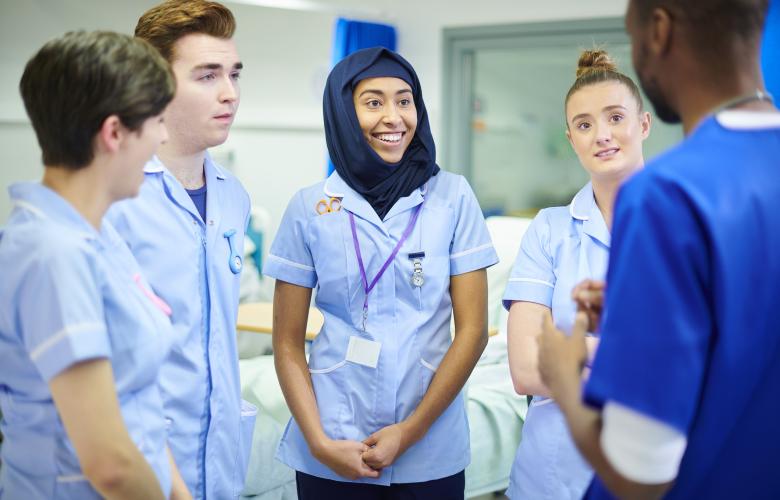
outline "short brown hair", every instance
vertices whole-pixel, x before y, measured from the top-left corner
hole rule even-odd
[[[567,93],[565,100],[566,105],[574,93],[583,88],[595,84],[614,81],[623,84],[630,92],[636,101],[640,112],[644,110],[641,94],[637,86],[632,79],[617,70],[617,66],[607,52],[601,49],[592,49],[588,50],[583,50],[578,61],[576,73],[576,79]]]
[[[133,131],[139,130],[146,119],[160,114],[172,99],[175,91],[175,82],[170,66],[151,45],[141,40],[122,34],[102,31],[90,32],[79,31],[68,33],[45,44],[27,63],[19,85],[21,95],[42,151],[43,165],[60,166],[76,170],[88,166],[94,158],[94,139],[106,118],[116,114],[124,126]]]
[[[209,35],[218,38],[227,39],[232,38],[236,27],[234,16],[228,8],[217,2],[202,0],[167,0],[145,12],[139,19],[135,29],[135,36],[145,40],[158,49],[166,60],[172,61],[174,55],[173,48],[176,41],[187,35],[196,33]]]

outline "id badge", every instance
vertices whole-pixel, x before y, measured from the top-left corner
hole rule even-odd
[[[372,368],[376,368],[378,364],[379,356],[381,349],[381,343],[369,340],[356,336],[351,336],[349,341],[346,358],[347,361],[351,362]]]

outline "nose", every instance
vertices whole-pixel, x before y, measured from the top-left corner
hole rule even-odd
[[[391,127],[395,127],[401,124],[401,116],[398,111],[396,104],[391,102],[384,108],[385,112],[383,119],[384,124]]]
[[[602,124],[598,123],[595,125],[596,129],[596,135],[595,135],[597,143],[602,144],[606,144],[612,141],[612,131],[608,124]]]
[[[239,96],[238,82],[231,77],[230,75],[226,75],[221,86],[219,96],[220,102],[233,102],[237,100]]]

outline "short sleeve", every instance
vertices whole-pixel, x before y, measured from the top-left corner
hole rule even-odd
[[[499,261],[492,243],[482,212],[475,195],[465,179],[460,176],[459,195],[459,203],[457,215],[457,220],[450,249],[450,274],[454,276],[481,269],[494,265]]]
[[[666,424],[686,434],[694,417],[702,386],[712,331],[711,315],[708,306],[709,259],[706,233],[695,205],[683,190],[673,182],[649,176],[639,176],[628,183],[620,192],[616,205],[612,251],[607,278],[606,306],[600,345],[584,395],[586,402],[600,408],[608,401],[613,401]]]
[[[537,303],[552,308],[552,299],[556,281],[553,262],[550,250],[550,233],[549,210],[542,210],[533,220],[523,237],[516,259],[509,277],[503,299],[503,305],[508,311],[513,301],[524,301]]]
[[[283,216],[280,226],[272,244],[268,257],[263,267],[263,275],[307,288],[314,288],[317,283],[317,277],[308,243],[307,228],[308,221],[303,200],[303,192],[298,192],[290,202]]]
[[[111,356],[111,349],[105,322],[102,297],[94,258],[90,258],[87,248],[73,247],[50,252],[31,263],[27,278],[19,291],[19,321],[22,339],[32,361],[47,382],[72,365],[85,360]]]

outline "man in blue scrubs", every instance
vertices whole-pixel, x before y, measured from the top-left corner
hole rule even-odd
[[[600,283],[583,283],[573,293],[581,308],[573,335],[568,338],[548,322],[540,339],[540,371],[564,413],[577,445],[598,474],[585,498],[629,497],[634,498],[780,498],[780,482],[776,455],[780,445],[780,292],[780,115],[765,91],[759,63],[759,50],[767,0],[630,0],[626,21],[638,76],[660,119],[682,123],[687,139],[652,162],[625,185],[617,200],[600,347],[583,396],[590,409],[581,402],[580,372],[585,361],[584,332],[601,303]]]
[[[231,11],[214,1],[166,1],[141,15],[134,34],[154,45],[171,64],[177,83],[176,94],[164,116],[170,137],[145,168],[145,181],[136,200],[120,203],[108,215],[133,252],[157,294],[171,306],[175,337],[171,355],[161,371],[160,382],[164,394],[170,446],[187,486],[196,498],[235,498],[242,490],[257,409],[241,402],[235,327],[244,236],[250,208],[248,195],[237,179],[210,159],[207,149],[225,142],[239,103],[240,92],[238,80],[242,66],[232,37],[236,25]]]

